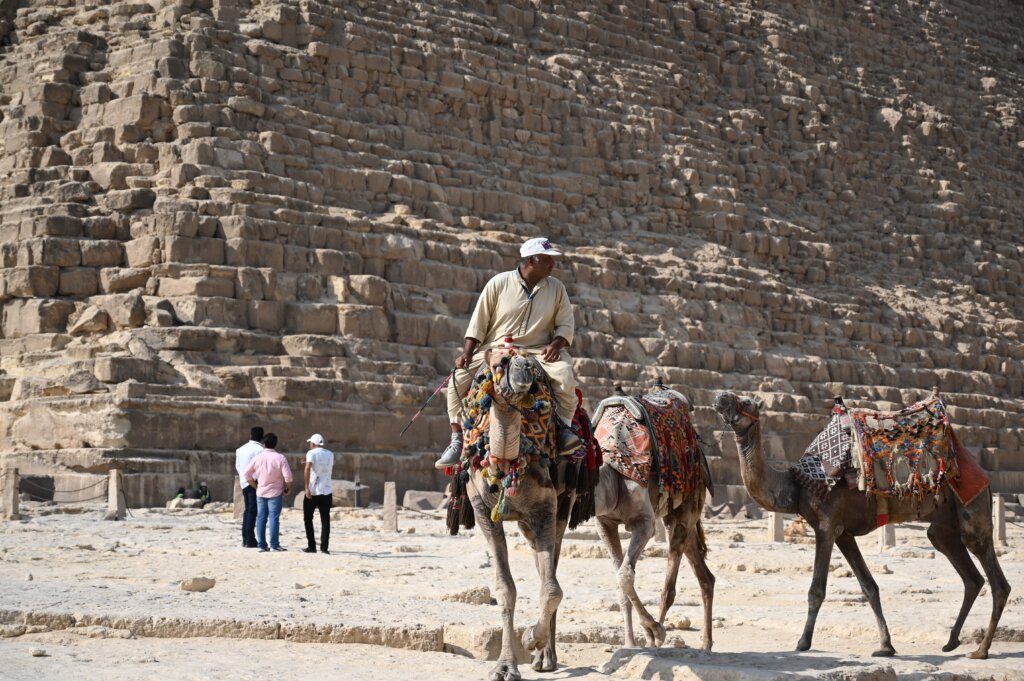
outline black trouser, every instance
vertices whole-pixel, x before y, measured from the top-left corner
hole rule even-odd
[[[321,522],[321,542],[320,547],[322,551],[327,551],[329,546],[330,524],[330,511],[332,504],[332,494],[314,495],[310,497],[305,497],[303,501],[303,515],[308,547],[312,549],[316,549],[313,524],[313,517],[314,509],[318,510]]]
[[[244,509],[242,523],[242,538],[244,547],[257,544],[255,533],[255,528],[257,516],[256,487],[249,485],[243,489]]]

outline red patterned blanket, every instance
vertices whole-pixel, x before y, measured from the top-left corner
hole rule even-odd
[[[704,475],[699,445],[688,408],[675,391],[657,389],[638,398],[630,398],[645,417],[639,420],[625,405],[612,405],[602,410],[595,432],[606,462],[623,475],[645,486],[653,480],[663,492],[664,509],[659,509],[660,514],[675,507],[704,484]]]

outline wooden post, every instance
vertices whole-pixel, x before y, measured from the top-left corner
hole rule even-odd
[[[4,468],[2,483],[2,497],[0,497],[0,508],[2,508],[2,518],[6,520],[17,520],[20,518],[19,509],[19,480],[18,469],[15,467],[9,466]]]
[[[654,532],[654,538],[656,542],[666,543],[666,528],[662,518],[659,517],[655,519]]]
[[[777,512],[768,512],[768,542],[784,542],[784,514]]]
[[[244,512],[244,496],[238,476],[235,476],[233,487],[233,516],[234,520],[239,520],[243,518]]]
[[[1006,546],[1007,542],[1005,512],[1005,501],[1002,495],[996,493],[993,498],[993,520],[994,538],[1000,546]]]
[[[395,482],[385,482],[383,491],[384,511],[384,526],[383,528],[385,532],[398,532],[397,505],[397,498]]]
[[[125,518],[127,514],[127,510],[123,490],[123,472],[119,469],[112,469],[109,473],[108,490],[107,511],[104,517],[105,520],[121,520]]]
[[[879,549],[881,553],[888,548],[896,546],[895,535],[895,525],[891,523],[888,523],[881,528]]]

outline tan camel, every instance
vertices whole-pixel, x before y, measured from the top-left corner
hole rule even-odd
[[[762,444],[760,414],[764,404],[759,400],[741,397],[728,391],[715,396],[714,408],[734,432],[738,446],[742,479],[750,496],[767,510],[801,515],[815,532],[815,559],[808,599],[808,616],[796,650],[803,651],[811,647],[816,618],[825,596],[829,564],[833,546],[838,546],[858,580],[876,618],[882,644],[874,656],[892,656],[895,652],[881,607],[879,590],[857,545],[855,537],[867,534],[876,528],[877,496],[838,485],[823,499],[804,490],[789,472],[776,470],[766,462]],[[951,490],[929,509],[912,500],[887,499],[890,522],[929,521],[928,538],[936,549],[948,558],[962,579],[965,591],[961,608],[943,652],[959,647],[962,626],[984,583],[984,579],[972,562],[968,550],[979,558],[991,586],[993,605],[990,621],[979,645],[968,657],[975,659],[986,659],[1001,614],[1011,592],[997,559],[992,537],[991,492],[979,494],[965,506]]]
[[[566,478],[576,478],[567,468],[580,466],[565,457],[556,456],[554,465],[544,465],[539,456],[533,456],[521,476],[515,496],[505,497],[507,508],[497,519],[492,519],[492,513],[501,500],[495,486],[485,475],[486,469],[474,470],[468,477],[466,489],[477,523],[490,546],[495,562],[496,590],[502,609],[502,645],[498,663],[489,674],[490,681],[516,681],[521,678],[515,658],[514,639],[514,620],[517,592],[511,572],[503,521],[516,521],[533,551],[540,582],[540,612],[537,622],[523,633],[522,642],[527,651],[534,651],[532,667],[535,671],[554,671],[558,665],[555,645],[557,609],[563,594],[555,575],[562,541],[576,497],[575,486],[565,484]],[[534,403],[531,390],[537,377],[542,371],[536,359],[517,355],[510,358],[504,352],[496,351],[486,355],[485,362],[492,372],[501,367],[502,379],[494,387],[489,426],[490,450],[496,457],[510,460],[518,456],[520,432],[524,406]]]
[[[636,609],[649,646],[661,647],[665,639],[664,620],[675,599],[677,577],[682,555],[686,555],[700,586],[704,610],[703,649],[710,650],[712,646],[712,607],[715,579],[705,562],[707,547],[701,523],[705,495],[703,487],[663,516],[669,543],[669,551],[666,576],[660,599],[660,613],[656,622],[645,607],[635,591],[635,570],[638,559],[653,536],[662,491],[653,483],[646,487],[624,475],[606,463],[601,467],[598,485],[595,489],[595,506],[598,531],[609,553],[616,571],[625,630],[624,642],[627,647],[636,647],[632,621],[632,609]],[[620,523],[631,533],[628,551],[624,556],[618,530]]]

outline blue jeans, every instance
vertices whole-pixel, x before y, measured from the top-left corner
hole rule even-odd
[[[257,522],[258,544],[261,549],[267,548],[266,535],[266,528],[269,515],[270,535],[270,548],[280,548],[279,537],[279,522],[284,495],[271,498],[257,497]]]

